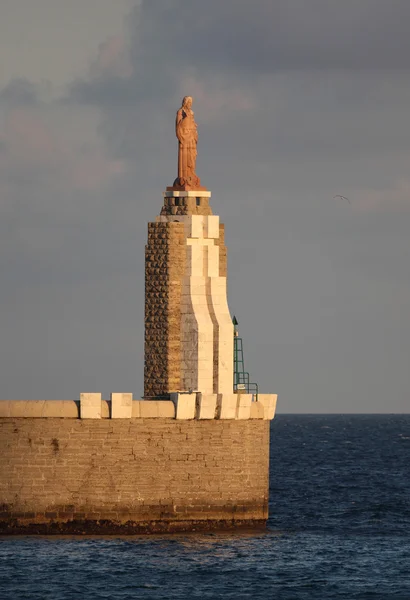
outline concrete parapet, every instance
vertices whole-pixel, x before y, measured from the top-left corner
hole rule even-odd
[[[175,407],[172,401],[144,400],[138,401],[133,401],[133,411],[132,409],[133,417],[137,412],[140,418],[175,418]]]
[[[128,419],[132,417],[133,407],[133,397],[132,393],[111,393],[111,418],[126,418]]]
[[[217,394],[217,402],[216,419],[236,419],[237,411],[237,394]]]
[[[264,408],[263,404],[257,401],[258,402],[252,402],[250,409],[250,419],[264,419]]]
[[[196,398],[196,408],[195,419],[215,419],[216,408],[217,404],[217,394],[203,394],[197,391]]]
[[[79,402],[71,400],[21,400],[5,401],[0,401],[0,417],[42,418],[46,417],[57,418],[70,418],[79,419]]]
[[[104,419],[110,419],[111,417],[111,404],[109,401],[103,400],[101,402],[101,418]]]
[[[137,400],[133,400],[132,405],[132,418],[139,418],[141,417],[140,410],[140,406],[141,402],[145,402],[141,400],[135,401]]]
[[[236,418],[240,420],[250,419],[251,408],[252,402],[252,394],[245,394],[241,393],[237,395],[237,409]]]
[[[277,394],[258,394],[258,402],[264,406],[264,420],[272,420],[275,415],[276,406],[277,402]]]
[[[188,420],[195,419],[196,403],[196,393],[171,393],[171,401],[175,404],[176,414],[175,418],[178,420]]]
[[[26,400],[0,401],[0,418],[32,418],[105,419],[166,418],[185,420],[238,419],[236,420],[259,419],[270,420],[274,418],[277,399],[277,394],[258,394],[258,402],[252,402],[252,394],[204,394],[200,392],[192,393],[171,393],[171,400],[133,400],[131,393],[111,393],[111,401],[102,400],[100,393],[82,394],[80,401],[70,400]]]
[[[100,419],[102,415],[101,398],[101,393],[80,393],[80,411],[81,419]]]

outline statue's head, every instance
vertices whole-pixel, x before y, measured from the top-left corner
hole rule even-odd
[[[185,96],[183,99],[182,103],[182,107],[185,108],[191,108],[193,100],[191,96]]]

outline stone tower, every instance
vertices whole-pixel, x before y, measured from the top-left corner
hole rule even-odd
[[[226,249],[224,241],[224,227],[210,207],[211,192],[202,186],[195,172],[197,136],[196,125],[192,110],[192,98],[185,97],[176,117],[176,131],[179,143],[178,166],[178,175],[173,185],[164,192],[164,203],[159,216],[148,224],[148,242],[146,247],[145,268],[145,345],[144,398],[167,397],[170,393],[196,391],[206,394],[233,394],[233,326],[227,303],[227,278]]]

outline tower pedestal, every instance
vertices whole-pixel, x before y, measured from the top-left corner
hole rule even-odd
[[[226,248],[224,242],[224,227],[219,222],[219,216],[213,215],[209,204],[210,192],[201,190],[182,191],[170,189],[164,193],[164,205],[154,224],[149,222],[146,255],[145,364],[144,397],[165,396],[173,392],[194,390],[206,394],[232,393],[233,379],[233,326],[227,303],[226,283]]]

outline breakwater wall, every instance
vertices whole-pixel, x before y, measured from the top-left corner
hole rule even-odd
[[[149,533],[263,525],[268,517],[269,425],[274,413],[276,398],[272,396],[262,398],[263,402],[251,402],[244,418],[243,406],[248,400],[236,397],[236,411],[225,418],[216,398],[213,418],[205,417],[205,409],[209,410],[209,399],[194,394],[168,401],[135,401],[127,395],[115,395],[111,402],[102,400],[100,395],[86,394],[81,401],[15,402],[0,401],[0,533],[12,534],[19,533]],[[125,409],[125,416],[115,418],[115,404]],[[88,409],[94,412],[95,417],[83,418]]]

